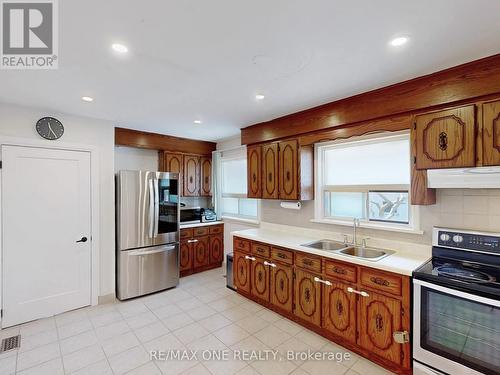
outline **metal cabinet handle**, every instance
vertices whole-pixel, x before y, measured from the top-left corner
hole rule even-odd
[[[333,284],[329,281],[326,281],[321,279],[317,277],[314,277],[314,281],[317,282],[322,283],[328,286],[330,286]]]
[[[253,261],[257,260],[256,259],[255,257],[251,257],[247,255],[246,254],[245,259]]]
[[[264,262],[263,264],[266,266],[269,266],[274,268],[277,267],[276,264],[265,261]]]
[[[363,291],[358,291],[352,288],[353,287],[348,287],[347,290],[347,292],[351,293],[355,293],[360,295],[364,297],[369,297],[369,294],[367,292]]]
[[[393,333],[393,338],[396,343],[400,344],[404,344],[409,342],[410,340],[408,331],[397,331]]]
[[[192,239],[187,241],[189,243],[195,243],[199,241],[198,239]]]

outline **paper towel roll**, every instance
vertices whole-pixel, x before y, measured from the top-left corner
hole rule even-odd
[[[301,209],[301,203],[300,201],[296,202],[292,202],[282,201],[281,203],[281,207],[286,209],[290,209],[299,210]]]

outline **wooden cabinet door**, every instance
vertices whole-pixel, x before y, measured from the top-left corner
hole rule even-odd
[[[233,266],[233,284],[238,291],[242,291],[250,294],[251,281],[250,280],[250,255],[246,254],[239,251],[234,251]]]
[[[200,237],[195,239],[193,253],[194,251],[194,266],[195,268],[204,266],[209,264],[209,236],[204,237]]]
[[[397,364],[401,364],[403,345],[395,342],[393,338],[393,333],[400,330],[402,325],[401,316],[401,301],[396,299],[383,296],[370,291],[368,297],[359,296],[359,345],[377,355]]]
[[[271,144],[262,145],[262,198],[267,199],[279,199],[279,176],[278,178],[279,170],[279,158],[278,143],[273,143]]]
[[[299,199],[298,173],[299,169],[298,160],[298,141],[295,140],[280,142],[279,145],[279,199],[295,200]]]
[[[496,101],[494,102],[486,103],[482,105],[483,115],[483,164],[486,166],[493,166],[500,165],[500,101]]]
[[[269,301],[270,277],[270,266],[264,264],[265,260],[261,258],[255,257],[255,261],[251,261],[251,294],[256,297],[260,299],[265,301]]]
[[[200,186],[199,182],[200,172],[200,157],[192,155],[184,155],[183,163],[184,181],[184,196],[200,196]]]
[[[212,194],[211,188],[212,186],[212,162],[211,158],[203,157],[201,159],[201,196],[211,196]]]
[[[293,270],[291,266],[283,265],[276,263],[276,267],[271,269],[270,303],[286,312],[292,312],[293,286]]]
[[[187,241],[182,241],[180,244],[180,261],[179,259],[180,267],[180,271],[186,271],[192,269],[193,265],[193,248],[192,244]]]
[[[323,309],[323,327],[334,334],[343,338],[352,343],[356,343],[357,315],[357,306],[356,295],[347,291],[348,285],[340,282],[329,280],[333,285],[323,285],[323,301],[322,305]]]
[[[223,244],[223,236],[221,235],[211,235],[210,238],[210,264],[220,264],[223,260],[224,251]]]
[[[183,192],[182,188],[183,184],[183,155],[174,153],[164,152],[163,163],[163,167],[162,171],[175,173],[179,173],[179,191],[181,195]]]
[[[314,324],[320,327],[321,321],[321,284],[314,281],[315,275],[308,273],[297,268],[295,271],[295,280],[294,289],[295,303],[294,314],[299,318]]]
[[[262,161],[261,157],[262,153],[262,149],[260,145],[256,146],[247,146],[247,194],[248,198],[262,198],[262,173],[261,166]]]
[[[475,148],[476,140],[476,125],[475,106],[471,105],[459,108],[416,116],[415,120],[416,132],[416,165],[417,169],[430,169],[464,167],[471,167],[475,166],[476,160]]]

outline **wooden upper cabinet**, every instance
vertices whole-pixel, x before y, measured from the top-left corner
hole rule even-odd
[[[282,199],[294,200],[299,199],[298,172],[299,174],[298,153],[298,141],[295,140],[280,142],[279,145],[279,181],[280,191],[279,198]]]
[[[347,291],[348,285],[343,283],[332,280],[331,285],[323,287],[323,327],[334,334],[343,338],[352,343],[356,343],[357,313],[357,308],[356,295]],[[341,269],[337,267],[336,269]]]
[[[309,322],[318,326],[321,324],[321,283],[314,281],[314,275],[296,268],[295,284],[294,286],[295,304],[294,314],[299,318]]]
[[[483,113],[483,165],[490,166],[500,165],[500,101],[496,101],[494,102],[484,103],[482,107]]]
[[[364,348],[377,355],[397,364],[402,364],[402,359],[403,345],[395,342],[393,336],[394,332],[401,330],[402,323],[401,318],[402,307],[400,300],[383,296],[370,291],[368,297],[360,296],[359,310],[359,329],[360,333],[359,338],[359,344]]]
[[[261,166],[262,161],[261,157],[262,153],[262,149],[260,145],[255,145],[247,147],[247,194],[248,198],[262,198],[262,175]]]
[[[416,165],[417,169],[433,169],[442,168],[473,167],[476,163],[476,121],[475,106],[471,105],[458,108],[419,115],[415,117],[416,137]]]
[[[262,199],[279,199],[279,148],[278,143],[270,143],[262,146]]]
[[[184,155],[183,169],[184,191],[184,196],[200,196],[200,185],[199,181],[200,173],[200,157],[195,155]]]
[[[212,188],[212,162],[211,158],[205,157],[201,157],[201,187],[200,196],[212,196],[211,186]]]

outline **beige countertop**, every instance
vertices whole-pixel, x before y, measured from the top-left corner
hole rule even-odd
[[[223,224],[223,221],[213,221],[211,222],[207,222],[201,223],[203,222],[198,223],[188,224],[182,224],[180,225],[180,229],[185,229],[198,227],[209,226],[214,225]]]
[[[309,234],[298,231],[277,230],[272,228],[259,228],[232,232],[233,236],[266,243],[303,252],[317,255],[349,263],[360,265],[404,275],[411,276],[413,271],[431,258],[431,251],[430,246],[416,245],[415,251],[411,251],[406,243],[407,248],[403,250],[399,250],[393,247],[382,247],[396,252],[378,261],[372,261],[317,249],[301,246],[304,244],[323,239],[340,240],[335,236],[318,236],[318,233]],[[379,245],[373,247],[382,248]]]

